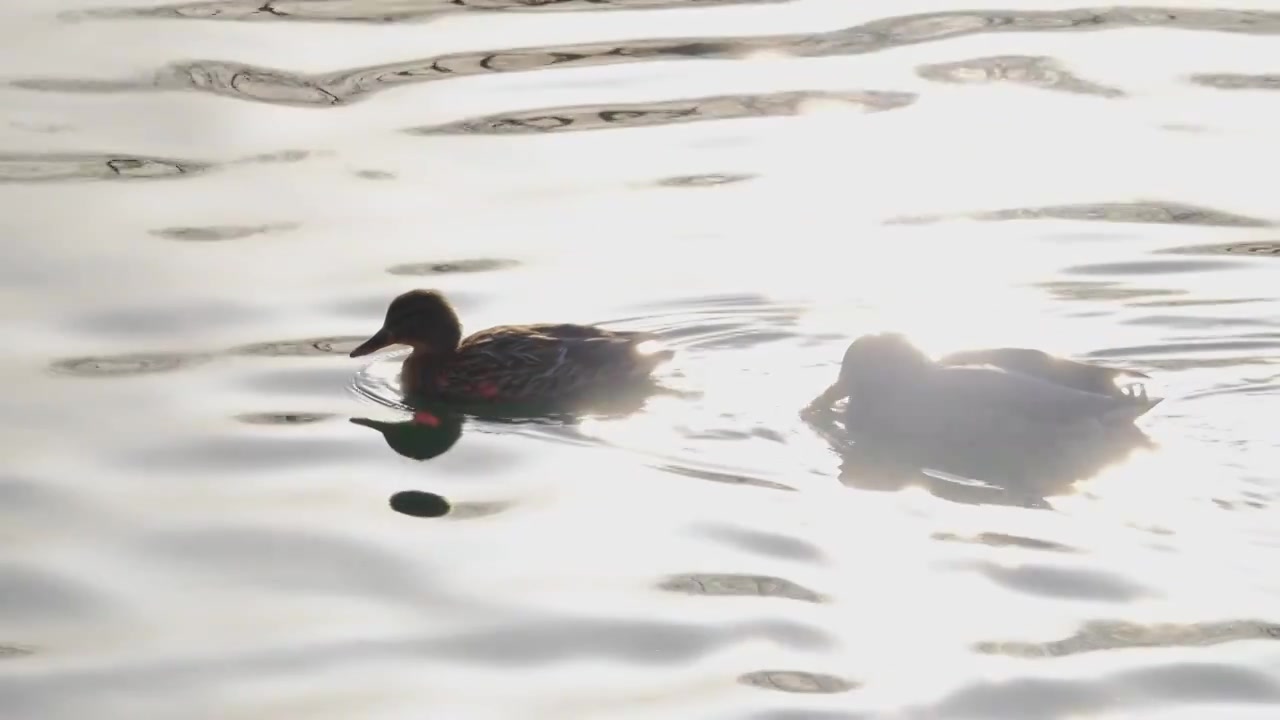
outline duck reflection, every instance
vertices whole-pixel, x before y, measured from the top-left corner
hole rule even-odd
[[[585,418],[620,419],[639,412],[653,395],[671,394],[683,397],[687,392],[647,386],[640,388],[625,388],[610,396],[597,397],[573,409],[543,404],[508,404],[499,406],[447,403],[409,395],[403,399],[413,409],[410,418],[397,421],[385,421],[362,417],[350,417],[351,423],[376,430],[382,434],[387,445],[398,454],[419,461],[431,460],[449,451],[462,437],[464,424],[470,419],[492,424],[509,425],[539,424],[556,426],[575,425]]]
[[[398,454],[421,462],[438,457],[451,449],[461,437],[466,416],[461,413],[443,406],[416,408],[410,419],[394,422],[383,421],[360,417],[350,418],[351,423],[376,430],[382,434],[387,445]]]
[[[936,496],[956,502],[1046,507],[1046,498],[1067,492],[1071,486],[1128,457],[1135,450],[1154,445],[1132,422],[1162,401],[1148,397],[1144,374],[1056,358],[1036,350],[1005,348],[958,353],[934,362],[898,334],[881,334],[861,337],[847,349],[838,380],[804,410],[803,417],[841,455],[841,482],[864,489],[895,490],[919,484]],[[848,397],[842,413],[831,404]]]

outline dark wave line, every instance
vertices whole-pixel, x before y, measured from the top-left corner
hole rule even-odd
[[[407,133],[421,135],[488,134],[536,134],[594,130],[623,127],[641,127],[757,117],[780,117],[800,114],[807,103],[829,101],[858,105],[869,111],[882,111],[904,107],[914,102],[917,97],[914,93],[876,91],[846,92],[795,91],[758,95],[726,95],[647,103],[603,105],[584,105],[496,114],[437,125],[406,129]]]
[[[100,154],[42,154],[4,153],[0,156],[0,183],[27,183],[78,180],[141,180],[198,174],[210,169],[211,165],[193,161],[126,155]]]
[[[826,602],[826,596],[786,579],[772,576],[736,574],[691,573],[665,577],[656,585],[661,590],[692,595],[713,596],[732,596],[741,597],[754,596],[789,599],[815,603]]]
[[[963,218],[972,220],[993,221],[1044,219],[1154,224],[1165,224],[1220,227],[1259,228],[1273,226],[1270,221],[1182,203],[1153,200],[1123,203],[1076,204],[1023,208],[1014,208],[960,215],[929,215],[897,217],[886,222],[893,224],[926,224],[951,219]]]
[[[1194,84],[1226,90],[1280,90],[1280,74],[1256,74],[1258,75],[1224,73],[1220,74],[1207,74],[1196,74],[1189,77],[1189,81]]]
[[[179,226],[161,228],[149,231],[151,235],[167,239],[188,242],[217,242],[242,239],[258,235],[291,231],[298,228],[299,223],[279,222],[256,225]]]
[[[214,170],[225,165],[251,163],[297,162],[309,156],[307,151],[284,151],[277,153],[248,157],[221,164],[201,161],[126,154],[60,153],[0,153],[0,183],[38,183],[76,181],[111,180],[135,181],[189,177]]]
[[[1280,258],[1280,241],[1266,241],[1208,244],[1174,247],[1156,251],[1160,254],[1178,254],[1205,255],[1228,254],[1261,257]]]
[[[1087,623],[1073,636],[1059,640],[1040,643],[1028,642],[982,642],[975,645],[976,652],[1026,658],[1059,657],[1097,651],[1133,648],[1176,647],[1202,647],[1237,641],[1261,639],[1274,640],[1280,637],[1280,625],[1256,620],[1227,621],[1186,624],[1166,624],[1144,625],[1118,621],[1099,621]]]
[[[1150,7],[1116,7],[1041,11],[994,10],[938,12],[879,19],[826,33],[745,38],[694,38],[634,41],[626,43],[589,43],[547,47],[461,53],[329,73],[309,75],[224,61],[199,60],[170,64],[148,79],[136,81],[31,78],[14,81],[12,85],[28,89],[64,92],[111,92],[148,90],[195,90],[248,100],[278,104],[323,107],[353,102],[377,90],[450,78],[556,68],[591,67],[649,61],[744,58],[763,51],[780,52],[796,57],[822,57],[855,55],[928,42],[996,32],[1060,32],[1149,27],[1269,35],[1280,34],[1280,13],[1262,11],[1181,9]]]
[[[141,8],[109,8],[67,13],[63,17],[74,20],[88,19],[150,18],[237,21],[286,21],[303,22],[392,23],[430,20],[444,15],[471,12],[507,12],[530,13],[652,10],[739,5],[765,5],[786,4],[794,0],[420,0],[419,7],[405,7],[402,1],[389,8],[376,1],[335,3],[329,0],[210,0]]]
[[[740,675],[736,680],[741,684],[764,690],[791,693],[814,694],[831,694],[847,692],[861,687],[861,682],[834,675],[796,670],[761,670]],[[805,717],[817,718],[822,716],[805,715]]]

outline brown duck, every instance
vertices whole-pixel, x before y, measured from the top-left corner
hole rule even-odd
[[[608,330],[594,326],[574,324],[503,325],[483,330],[463,338],[461,324],[453,307],[439,291],[418,289],[404,293],[390,302],[382,328],[350,353],[351,357],[364,356],[397,343],[413,348],[401,367],[401,385],[406,394],[459,402],[555,404],[578,401],[647,382],[654,368],[675,355],[671,350],[651,350],[643,345],[654,337],[646,333]]]

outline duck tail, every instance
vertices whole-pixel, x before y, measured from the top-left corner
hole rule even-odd
[[[1148,412],[1163,401],[1163,398],[1135,397],[1137,398],[1125,398],[1125,401],[1120,403],[1115,406],[1102,417],[1104,423],[1130,423]]]

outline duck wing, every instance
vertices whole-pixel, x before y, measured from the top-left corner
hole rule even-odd
[[[644,334],[610,331],[589,326],[565,324],[501,326],[479,332],[463,340],[448,371],[451,381],[463,386],[493,385],[497,396],[511,399],[556,397],[599,388],[605,384],[647,377],[656,366],[674,355],[670,350],[646,353],[637,348],[638,344],[650,338]]]
[[[988,412],[1043,425],[1064,426],[1079,422],[1094,421],[1106,424],[1131,422],[1159,403],[1142,398],[1095,393],[1048,381],[1033,375],[1007,371],[993,367],[938,367],[928,375],[927,388],[938,400],[959,407],[967,407],[979,412]]]
[[[1124,397],[1132,397],[1138,393],[1124,391],[1117,381],[1127,379],[1137,386],[1150,379],[1146,373],[1091,364],[1055,356],[1036,349],[1007,347],[962,351],[946,355],[937,362],[941,365],[954,367],[987,365],[1009,372],[1031,376],[1047,382],[1091,393]]]
[[[633,342],[641,342],[648,339],[654,339],[653,334],[636,331],[627,331],[611,330],[591,325],[564,323],[545,323],[514,326],[503,326],[486,331],[524,332],[568,340],[575,339],[603,339],[626,340]]]

